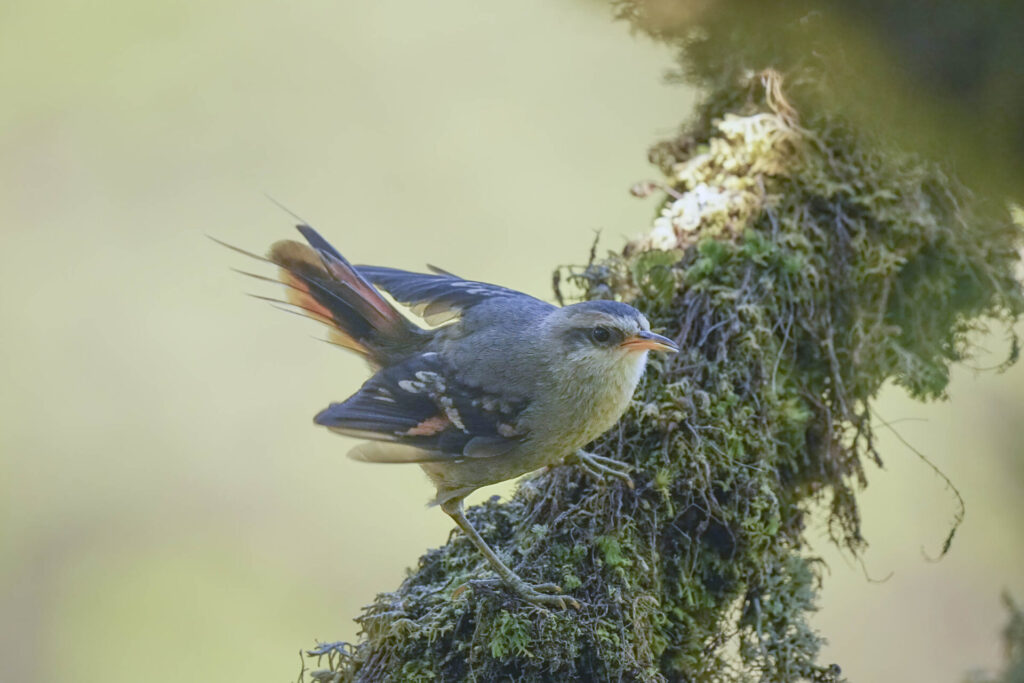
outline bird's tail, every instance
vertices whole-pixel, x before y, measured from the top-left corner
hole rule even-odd
[[[397,355],[405,355],[423,341],[424,331],[410,322],[389,303],[347,260],[310,226],[301,224],[296,226],[309,245],[291,240],[279,241],[270,248],[266,259],[279,266],[278,280],[286,286],[288,303],[304,315],[329,326],[328,341],[357,352],[378,367]]]

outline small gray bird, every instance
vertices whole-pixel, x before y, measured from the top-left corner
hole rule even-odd
[[[364,356],[376,373],[352,396],[321,411],[313,421],[341,434],[371,440],[350,452],[353,458],[371,462],[418,463],[437,487],[434,503],[451,516],[506,584],[531,603],[564,607],[567,601],[554,584],[530,585],[513,572],[484,541],[463,514],[463,498],[478,488],[549,466],[577,463],[593,476],[629,480],[625,463],[582,451],[583,447],[613,426],[627,408],[651,350],[677,352],[674,341],[651,332],[647,318],[630,305],[611,301],[588,301],[559,308],[517,291],[490,284],[466,280],[435,268],[430,275],[374,266],[353,266],[309,225],[296,226],[310,246],[288,240],[273,244],[266,260],[280,267],[279,279],[287,288],[287,303],[330,328],[328,340]],[[375,284],[435,328],[425,329],[413,324],[382,296]]]

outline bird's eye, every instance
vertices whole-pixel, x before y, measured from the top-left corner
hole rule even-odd
[[[591,332],[591,336],[596,342],[603,343],[608,341],[611,337],[611,331],[607,327],[601,326],[596,326]]]

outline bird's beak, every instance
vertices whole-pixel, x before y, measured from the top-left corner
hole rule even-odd
[[[652,350],[657,351],[664,351],[674,353],[678,352],[679,348],[675,342],[668,338],[648,331],[643,331],[625,340],[620,344],[620,348],[630,351]]]

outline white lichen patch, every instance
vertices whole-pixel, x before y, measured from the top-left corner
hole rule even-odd
[[[770,201],[766,180],[771,177],[788,174],[799,159],[803,133],[787,116],[773,112],[763,112],[748,116],[727,115],[713,124],[718,134],[690,158],[675,165],[668,178],[673,199],[665,204],[660,214],[654,221],[651,231],[633,244],[641,249],[668,250],[682,248],[694,242],[697,234],[734,232],[747,225],[750,217]]]

